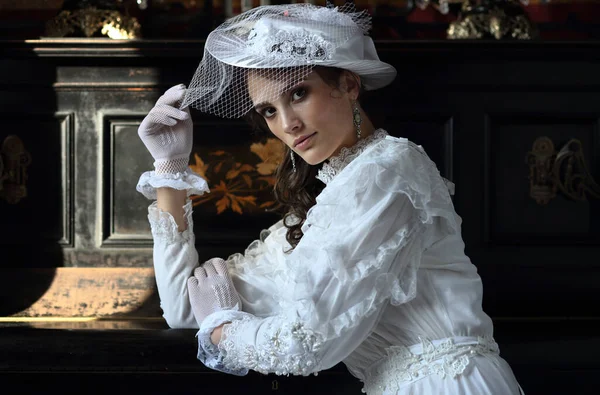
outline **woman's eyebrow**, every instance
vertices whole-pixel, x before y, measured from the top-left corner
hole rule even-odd
[[[302,81],[290,84],[282,91],[281,95],[285,94],[304,83],[306,81]],[[255,111],[259,112],[264,107],[272,105],[271,103],[267,101],[263,101],[255,105],[254,106]]]
[[[254,106],[254,108],[256,112],[260,112],[261,109],[270,105],[272,103],[265,101],[260,103],[259,103]]]

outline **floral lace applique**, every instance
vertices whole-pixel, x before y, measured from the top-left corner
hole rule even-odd
[[[377,363],[368,370],[364,380],[365,384],[362,393],[379,394],[398,391],[402,382],[409,382],[428,375],[435,374],[442,378],[449,376],[453,378],[463,373],[469,364],[471,358],[475,355],[499,354],[498,344],[490,337],[477,337],[477,342],[469,344],[455,344],[453,340],[449,338],[436,345],[424,338],[421,342],[423,353],[419,354],[413,354],[407,346],[393,346],[388,349],[388,355],[382,361]]]
[[[263,335],[262,341],[258,341],[259,347],[252,345],[245,344],[237,339],[238,331],[252,320],[260,320],[260,318],[247,316],[223,327],[223,339],[219,344],[219,349],[224,356],[223,363],[230,369],[235,370],[244,368],[249,369],[265,374],[274,373],[278,375],[302,375],[306,376],[318,370],[318,354],[322,341],[319,336],[312,331],[304,327],[303,323],[274,320],[269,323]]]
[[[324,183],[327,184],[333,180],[337,174],[341,172],[346,166],[362,153],[370,146],[376,142],[384,138],[388,135],[386,131],[382,129],[378,129],[374,133],[367,137],[358,141],[355,145],[349,148],[346,147],[342,148],[339,154],[331,158],[323,164],[316,177],[318,179]]]

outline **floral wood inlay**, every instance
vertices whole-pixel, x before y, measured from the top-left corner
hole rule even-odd
[[[273,194],[273,188],[275,184],[275,171],[284,154],[284,147],[278,139],[270,138],[264,143],[254,143],[250,147],[248,159],[240,159],[230,152],[222,150],[212,151],[202,158],[197,152],[189,168],[207,180],[211,193],[191,197],[194,205],[214,204],[217,214],[221,214],[229,210],[239,214],[252,213],[257,213],[274,207],[276,203]]]

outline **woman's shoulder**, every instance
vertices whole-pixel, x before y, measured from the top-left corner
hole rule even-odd
[[[442,177],[436,165],[429,157],[423,147],[406,138],[390,136],[387,131],[385,136],[376,140],[347,166],[336,178],[324,192],[322,199],[329,195],[333,196],[342,193],[349,193],[353,190],[357,192],[363,191],[375,184],[385,191],[393,190],[395,185],[400,191],[405,189],[414,192],[419,191],[426,194],[437,193],[453,195],[454,191],[454,184]]]
[[[428,155],[425,149],[421,146],[406,138],[400,137],[395,137],[388,134],[385,138],[380,141],[369,154],[372,160],[382,167],[389,171],[394,172],[403,178],[412,179],[415,184],[428,180],[428,182],[441,186],[441,190],[447,190],[451,196],[455,191],[455,185],[449,180],[442,176],[436,164]]]
[[[430,159],[423,147],[406,138],[393,136],[386,133],[385,137],[379,139],[360,155],[354,162],[355,167],[359,168],[369,164],[375,164],[386,169],[406,175],[406,172],[411,170],[430,171],[437,171],[437,167],[434,162]]]

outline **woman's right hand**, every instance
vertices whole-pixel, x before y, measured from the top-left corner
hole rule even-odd
[[[183,172],[187,169],[193,145],[193,122],[188,108],[181,110],[177,107],[183,101],[186,87],[182,83],[168,89],[157,101],[155,105],[143,120],[138,129],[138,134],[155,161],[154,165],[157,173],[173,173]]]

